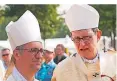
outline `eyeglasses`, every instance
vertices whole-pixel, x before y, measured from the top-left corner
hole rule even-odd
[[[1,56],[5,57],[3,56],[8,56],[10,54],[4,54]]]
[[[85,42],[89,42],[91,40],[92,36],[83,36],[82,38],[78,37],[76,37],[72,38],[72,42],[73,41],[76,43],[80,43],[81,39]]]
[[[15,49],[18,50],[29,50],[27,51],[33,54],[38,54],[38,53],[43,55],[43,51],[44,51],[41,47],[40,49],[38,48],[33,48],[29,49]]]

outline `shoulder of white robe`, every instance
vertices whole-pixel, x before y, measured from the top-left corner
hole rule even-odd
[[[100,62],[101,74],[105,74],[110,75],[111,78],[114,74],[116,74],[117,73],[117,69],[116,66],[117,62],[116,57],[117,55],[105,53],[103,52],[101,52],[99,53],[100,57]]]

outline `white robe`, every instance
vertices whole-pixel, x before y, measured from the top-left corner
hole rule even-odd
[[[12,74],[10,75],[9,76],[6,81],[27,81],[19,72],[14,66],[14,68]],[[34,79],[34,81],[40,81],[35,79]]]
[[[52,81],[110,81],[109,78],[103,78],[103,80],[102,79],[100,75],[106,75],[112,77],[114,77],[116,74],[116,65],[115,63],[116,59],[115,55],[106,54],[102,52],[100,53],[99,54],[100,60],[99,58],[100,63],[99,61],[100,67],[100,74],[98,77],[95,77],[91,80],[89,80],[88,76],[90,72],[89,71],[83,61],[79,55],[79,54],[74,55],[70,57],[69,57],[61,62],[61,64],[60,62],[56,68],[55,67],[54,74],[52,80]]]
[[[0,61],[0,81],[3,80],[4,75],[5,73],[5,69],[1,60]]]

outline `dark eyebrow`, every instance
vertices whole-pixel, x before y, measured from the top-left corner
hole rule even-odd
[[[30,49],[42,49],[44,48],[39,48],[36,47],[32,48],[27,48]]]
[[[79,38],[87,37],[91,37],[91,35],[87,36],[84,36],[80,37],[81,36],[76,36],[75,38],[79,37]]]

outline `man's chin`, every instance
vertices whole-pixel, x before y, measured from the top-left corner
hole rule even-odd
[[[80,56],[85,57],[89,57],[90,56],[88,52],[80,52],[80,54],[79,52]]]
[[[33,70],[38,71],[41,67],[41,65],[39,64],[34,64],[31,66]]]
[[[36,66],[33,68],[37,71],[42,67],[40,66]]]
[[[88,51],[80,51],[79,54],[83,56],[86,56],[88,53]]]

